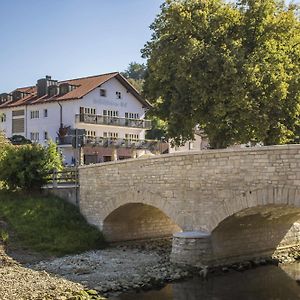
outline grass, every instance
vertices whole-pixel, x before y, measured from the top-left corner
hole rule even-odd
[[[19,192],[11,192],[0,189],[0,218],[8,223],[9,229],[12,230],[16,238],[16,242],[22,246],[40,253],[47,255],[54,255],[59,256],[69,254],[79,253],[87,250],[103,248],[105,243],[102,233],[97,229],[87,223],[76,207],[58,198],[52,196],[34,195],[26,195]]]

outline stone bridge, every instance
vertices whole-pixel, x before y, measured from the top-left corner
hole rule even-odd
[[[210,150],[198,152],[179,153],[160,156],[85,166],[80,168],[80,210],[89,222],[102,230],[108,241],[116,241],[153,238],[173,235],[173,246],[171,258],[175,262],[183,264],[218,264],[271,255],[276,251],[300,244],[300,206],[300,145],[284,145],[267,147],[243,149]]]

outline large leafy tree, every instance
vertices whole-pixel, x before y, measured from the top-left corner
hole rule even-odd
[[[178,144],[193,138],[193,129],[197,123],[206,131],[212,148],[221,148],[236,143],[254,142],[263,141],[266,145],[290,142],[296,137],[299,126],[300,102],[300,28],[295,5],[285,6],[283,1],[275,0],[241,0],[232,5],[223,0],[167,0],[162,6],[160,14],[151,26],[154,34],[143,50],[143,56],[148,60],[144,91],[148,98],[156,103],[160,117],[168,122],[168,133]]]

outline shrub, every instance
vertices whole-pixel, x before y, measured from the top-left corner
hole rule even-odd
[[[6,152],[4,156],[0,161],[0,179],[6,183],[10,189],[20,188],[26,190],[39,189],[46,181],[47,174],[54,169],[60,169],[62,165],[60,156],[56,149],[56,145],[51,142],[48,147],[44,147],[34,144],[30,145],[14,146],[6,148]]]

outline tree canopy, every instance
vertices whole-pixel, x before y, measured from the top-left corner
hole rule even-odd
[[[140,93],[143,91],[144,77],[145,77],[146,67],[144,64],[142,64],[135,62],[131,62],[127,68],[122,74]]]
[[[147,43],[142,51],[147,61],[147,69],[144,87],[144,93],[158,108],[159,117],[168,122],[168,135],[180,143],[193,138],[194,127],[198,124],[207,133],[212,148],[221,148],[235,143],[262,142],[267,145],[292,142],[299,134],[300,96],[300,23],[296,5],[285,6],[284,1],[274,0],[242,0],[230,4],[223,0],[168,0],[161,6],[161,12],[150,27],[153,31],[152,39]]]

